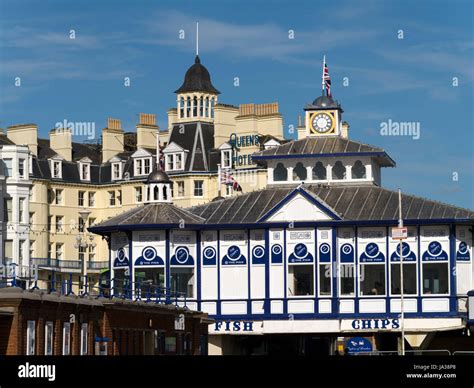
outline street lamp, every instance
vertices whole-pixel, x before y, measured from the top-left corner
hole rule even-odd
[[[79,228],[78,233],[76,237],[76,242],[74,247],[80,251],[82,247],[83,251],[82,256],[80,253],[81,263],[80,262],[81,270],[81,274],[79,284],[80,289],[82,285],[82,281],[87,275],[87,261],[84,256],[87,254],[87,248],[90,246],[96,246],[92,242],[95,237],[91,236],[89,238],[91,242],[90,244],[87,243],[86,232],[86,226],[87,220],[91,212],[89,209],[84,209],[79,211],[80,216],[83,224],[82,232],[83,236],[80,235],[81,231]]]

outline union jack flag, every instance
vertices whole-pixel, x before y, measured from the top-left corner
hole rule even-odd
[[[326,95],[330,97],[332,96],[331,91],[331,81],[328,67],[326,63],[324,63],[324,72],[323,79],[326,92]]]
[[[234,191],[242,191],[242,187],[240,185],[235,179],[232,174],[233,173],[229,170],[222,170],[221,173],[221,182],[224,184],[232,187]]]

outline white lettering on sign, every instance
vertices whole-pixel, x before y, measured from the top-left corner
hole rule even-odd
[[[217,321],[214,328],[216,332],[253,332],[253,323],[255,322],[247,321]]]

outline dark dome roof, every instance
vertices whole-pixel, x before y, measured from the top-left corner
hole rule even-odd
[[[320,96],[313,101],[312,105],[316,107],[321,107],[325,108],[332,107],[336,107],[339,105],[331,98],[333,97],[323,95],[321,96]]]
[[[198,92],[203,92],[217,94],[221,93],[212,85],[209,72],[200,62],[198,54],[195,59],[195,63],[188,69],[185,75],[184,81],[180,88],[175,91],[175,93]]]
[[[147,183],[171,183],[171,181],[167,174],[163,171],[155,168],[149,175],[147,179]]]

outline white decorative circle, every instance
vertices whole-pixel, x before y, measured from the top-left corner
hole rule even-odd
[[[256,246],[255,248],[254,246],[253,253],[254,257],[259,259],[263,257],[265,253],[264,248],[260,246]]]
[[[328,244],[321,244],[320,248],[320,252],[324,254],[327,254],[330,250],[330,248]]]
[[[272,248],[272,253],[276,254],[280,254],[282,250],[281,246],[279,245],[274,245]]]
[[[366,246],[365,253],[368,257],[372,258],[376,257],[379,253],[380,252],[379,249],[378,245],[374,243],[370,243]],[[374,248],[376,252],[374,255],[370,255],[368,252],[368,249],[370,245],[374,246]]]
[[[459,253],[464,254],[468,252],[468,248],[467,243],[463,242],[462,241],[459,245]]]
[[[117,257],[120,262],[123,262],[125,259],[125,253],[123,249],[124,248],[120,249],[119,250],[117,254]]]
[[[240,259],[241,257],[241,255],[240,248],[234,245],[234,246],[229,247],[227,254],[228,259],[232,261],[236,261]],[[236,257],[232,257],[230,254],[231,249],[234,249],[235,252],[238,252],[238,255]]]
[[[294,256],[300,259],[302,259],[308,256],[308,252],[309,253],[306,246],[303,244],[298,244],[295,246],[294,253],[293,251]],[[297,249],[298,247],[305,252],[302,256],[301,254],[301,256],[297,254]]]
[[[203,254],[205,258],[210,260],[214,258],[216,255],[215,249],[211,247],[207,247],[206,249],[205,247]]]
[[[157,254],[156,250],[152,247],[147,247],[143,249],[142,256],[145,260],[150,261],[152,261],[157,255]]]
[[[175,257],[177,261],[181,264],[183,264],[188,260],[189,254],[188,250],[184,247],[179,247],[181,248],[176,249],[175,253]],[[184,259],[180,259],[180,257],[182,254],[185,258]],[[183,254],[181,253],[182,251],[183,253]]]
[[[344,244],[342,247],[342,251],[344,254],[348,254],[352,253],[353,249],[353,247],[349,244]]]

